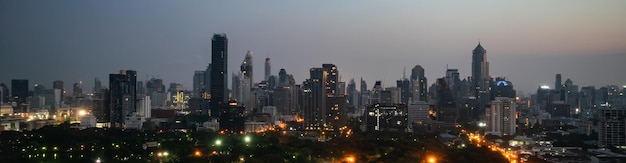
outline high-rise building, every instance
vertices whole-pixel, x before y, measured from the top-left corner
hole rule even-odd
[[[152,95],[156,93],[164,93],[165,91],[165,87],[163,83],[163,80],[161,79],[152,78],[152,79],[146,82],[147,95]]]
[[[53,89],[60,89],[62,93],[63,98],[66,94],[67,93],[65,89],[64,88],[64,82],[61,80],[57,80],[53,81]]]
[[[9,102],[9,98],[10,99],[8,86],[4,83],[2,83],[0,84],[2,95],[2,102]],[[2,104],[1,102],[0,104]]]
[[[205,83],[204,85],[205,79],[205,71],[198,71],[198,70],[194,72],[193,81],[193,97],[200,97],[205,89]]]
[[[110,108],[111,102],[111,98],[109,89],[104,88],[98,90],[94,93],[93,100],[93,113],[96,118],[97,122],[102,123],[111,122],[111,106]]]
[[[337,66],[333,64],[323,64],[322,66],[327,75],[326,76],[325,87],[326,85],[326,94],[331,96],[339,94],[338,93],[338,87],[339,77],[339,73],[337,69]]]
[[[240,67],[240,71],[242,75],[246,76],[248,80],[251,80],[247,83],[254,83],[253,80],[253,62],[252,58],[253,56],[253,52],[251,51],[247,51],[246,55]]]
[[[214,34],[212,38],[211,71],[210,89],[211,95],[211,117],[218,117],[221,109],[219,108],[224,108],[227,106],[228,98],[227,86],[228,81],[227,77],[228,67],[228,39],[226,34]]]
[[[269,57],[265,59],[265,66],[264,79],[266,82],[269,78],[271,74],[271,64],[270,59]]]
[[[138,81],[137,84],[137,94],[141,95],[143,95],[141,96],[146,95],[146,91],[145,86],[143,82],[144,81]]]
[[[598,115],[599,120],[598,125],[598,145],[602,147],[607,147],[622,146],[626,145],[626,109],[609,108],[603,108],[599,110]]]
[[[492,95],[492,99],[494,97],[504,97],[515,98],[516,96],[516,92],[513,88],[513,86],[512,82],[506,80],[506,78],[501,77],[497,77],[496,80],[495,86],[492,87],[492,92],[491,90]]]
[[[561,90],[562,86],[562,78],[561,74],[556,74],[555,80],[555,84],[554,87],[555,91],[559,92]]]
[[[479,43],[475,49],[473,50],[472,63],[472,80],[475,86],[480,87],[478,88],[485,89],[482,87],[485,87],[485,83],[490,80],[489,73],[489,64],[486,59],[486,51]]]
[[[305,129],[310,130],[319,130],[323,129],[325,123],[324,119],[326,115],[326,87],[327,73],[325,73],[324,68],[310,68],[310,79],[306,80],[303,84],[304,91],[305,95],[304,115],[305,125]]]
[[[397,80],[397,87],[400,92],[400,103],[404,104],[408,104],[409,103],[410,91],[410,82],[408,79],[404,78],[403,80]]]
[[[137,97],[136,88],[137,80],[136,82],[137,75],[136,71],[130,70],[122,71],[118,74],[109,74],[110,102],[110,117],[111,127],[123,127],[125,117],[133,115],[131,114],[137,111]]]
[[[99,78],[95,78],[94,81],[94,87],[93,91],[95,92],[101,89],[102,89],[102,87],[101,80]]]
[[[482,47],[480,43],[476,47],[473,51],[472,60],[472,74],[471,81],[473,88],[474,95],[477,99],[476,106],[477,112],[480,114],[484,113],[485,108],[489,107],[490,97],[489,89],[491,78],[489,75],[489,62],[487,62],[486,50]]]
[[[35,96],[35,97],[40,95],[41,93],[45,88],[46,87],[40,84],[35,84],[34,87],[33,96]]]
[[[204,83],[203,96],[210,96],[211,90],[211,76],[212,66],[210,63],[205,70],[204,73]]]
[[[411,82],[410,89],[411,93],[410,94],[412,101],[412,102],[423,101],[427,101],[428,99],[427,100],[428,95],[427,80],[425,76],[424,70],[420,65],[416,65],[411,71],[410,82]]]
[[[516,111],[516,104],[514,98],[502,97],[496,97],[494,101],[491,102],[491,107],[486,112],[487,131],[486,129],[487,134],[497,135],[501,136],[502,135],[511,135],[515,134],[516,130],[516,119],[515,115]]]
[[[348,102],[348,106],[352,106],[355,107],[359,105],[360,92],[356,89],[356,84],[354,80],[355,79],[351,79],[347,86]]]
[[[367,83],[361,77],[360,82],[360,91],[361,89],[359,100],[359,105],[357,106],[362,107],[370,104],[369,101],[370,101],[369,96],[370,98],[370,92],[367,88]]]
[[[28,80],[24,79],[13,79],[11,85],[11,94],[14,99],[15,103],[16,101],[18,105],[23,104],[25,104],[28,96],[29,88]]]
[[[82,81],[78,81],[78,82],[73,84],[73,96],[76,97],[82,97],[83,93],[82,84],[83,86]]]

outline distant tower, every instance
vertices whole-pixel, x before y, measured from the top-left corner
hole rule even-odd
[[[269,56],[267,59],[266,57],[265,64],[265,74],[264,79],[266,82],[269,78],[271,74],[271,64]]]
[[[516,130],[515,120],[516,106],[514,98],[500,97],[496,97],[495,100],[491,103],[491,107],[486,111],[487,131],[488,134],[499,135],[499,136],[504,135],[511,135],[515,134]]]
[[[557,90],[557,92],[561,90],[562,86],[562,82],[561,78],[562,78],[561,74],[556,74],[556,78],[554,88],[556,92]]]
[[[94,89],[93,91],[95,92],[101,89],[102,89],[101,80],[99,78],[95,78],[94,81]]]
[[[474,91],[474,95],[476,96],[478,104],[478,111],[481,112],[486,108],[489,107],[488,104],[490,99],[489,94],[489,83],[491,79],[489,75],[489,64],[486,59],[486,50],[482,47],[480,42],[473,51],[472,60],[472,84]]]
[[[479,43],[475,49],[473,50],[472,63],[472,80],[474,84],[474,86],[481,87],[479,88],[484,89],[483,87],[487,84],[486,82],[490,80],[489,73],[489,64],[486,60],[486,51]]]
[[[137,102],[136,104],[137,96],[136,89],[137,79],[137,72],[132,70],[125,70],[127,71],[122,71],[118,74],[109,74],[110,102],[109,106],[110,110],[109,119],[111,123],[111,127],[123,127],[124,118],[131,115],[132,113],[137,111]]]
[[[28,97],[29,87],[29,81],[25,79],[13,79],[11,85],[11,95],[16,101],[18,105],[26,103],[27,97]]]
[[[240,72],[250,80],[249,83],[253,83],[253,59],[252,61],[253,52],[251,51],[247,51],[246,55],[240,67]]]
[[[227,71],[228,65],[227,66],[228,60],[228,39],[225,34],[214,34],[212,38],[212,52],[211,75],[210,83],[211,99],[210,107],[211,109],[211,116],[215,117],[219,116],[220,109],[227,107],[228,94],[227,89],[228,81],[227,77],[228,75]]]
[[[417,65],[411,70],[410,83],[411,81],[410,88],[410,95],[412,98],[412,102],[421,101],[427,101],[427,80],[425,76],[425,72],[424,68],[419,65]]]
[[[83,85],[82,81],[78,81],[78,82],[73,84],[73,93],[74,97],[82,97],[83,93],[82,86]]]
[[[63,99],[66,94],[66,92],[64,88],[64,82],[61,80],[57,80],[53,81],[53,89],[59,89],[61,92],[61,99]]]

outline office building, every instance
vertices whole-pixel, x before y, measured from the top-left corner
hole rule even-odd
[[[625,146],[626,144],[626,109],[620,108],[621,109],[607,107],[599,109],[598,116],[599,120],[598,125],[598,145],[602,147],[606,147]]]
[[[425,76],[425,71],[420,65],[416,65],[411,71],[410,81],[411,83],[411,91],[410,95],[412,100],[412,102],[423,101],[427,101],[428,99],[427,79]]]
[[[14,79],[12,80],[11,89],[11,94],[14,99],[14,100],[18,105],[25,104],[28,96],[29,91],[29,87],[28,80],[24,79]]]
[[[136,91],[137,77],[137,72],[132,70],[121,70],[119,74],[109,74],[110,102],[110,117],[111,127],[123,127],[125,117],[130,116],[137,111],[137,95]]]
[[[228,39],[226,34],[214,34],[212,38],[211,71],[210,87],[211,97],[211,117],[219,117],[220,108],[223,108],[227,106],[228,98],[227,85],[228,87]]]
[[[516,112],[516,104],[514,98],[502,97],[496,97],[494,101],[491,102],[491,108],[487,109],[485,117],[486,117],[487,128],[486,133],[489,134],[502,136],[503,135],[511,135],[515,134],[516,130],[516,122],[515,124],[516,118],[515,116]]]
[[[265,66],[264,79],[266,82],[269,78],[271,74],[271,62],[269,57],[265,59]]]

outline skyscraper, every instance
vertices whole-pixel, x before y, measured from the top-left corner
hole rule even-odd
[[[61,99],[63,99],[64,98],[66,94],[66,90],[64,88],[64,82],[61,80],[56,80],[54,81],[53,82],[53,89],[60,89],[61,91]]]
[[[304,112],[305,128],[309,130],[319,130],[323,129],[325,121],[324,121],[326,114],[326,89],[327,73],[324,72],[324,68],[310,68],[310,78],[302,85],[304,86],[305,98]]]
[[[599,120],[598,125],[598,145],[601,147],[612,146],[610,147],[618,146],[622,146],[626,145],[626,109],[609,108],[608,107],[600,109],[599,108],[598,115]]]
[[[423,101],[427,101],[428,92],[427,85],[427,80],[425,76],[425,72],[423,68],[419,65],[417,65],[411,70],[410,83],[411,81],[410,90],[411,91],[410,95],[412,99],[412,102]]]
[[[397,88],[400,92],[400,102],[403,104],[408,104],[409,100],[410,92],[410,83],[408,79],[404,78],[403,80],[397,80]]]
[[[490,107],[486,112],[487,130],[487,134],[500,135],[498,136],[505,135],[511,135],[515,134],[516,130],[515,131],[516,126],[515,122],[516,122],[515,116],[516,110],[515,99],[506,97],[496,97],[494,102],[493,100]]]
[[[196,71],[194,72],[193,81],[193,96],[196,97],[200,97],[205,89],[205,71]]]
[[[489,73],[489,64],[486,59],[486,51],[479,43],[475,49],[473,50],[472,63],[472,80],[475,86],[480,87],[482,90],[484,86],[486,81],[490,80]]]
[[[489,85],[491,78],[489,75],[489,64],[486,59],[486,50],[482,47],[480,42],[473,51],[472,60],[472,75],[471,79],[472,79],[471,83],[474,88],[474,95],[477,99],[476,106],[479,115],[482,114],[485,108],[489,107],[488,104],[490,101]]]
[[[250,80],[249,83],[253,84],[253,59],[252,61],[253,52],[251,51],[247,51],[246,55],[240,67],[240,72]]]
[[[562,81],[561,77],[562,78],[561,74],[556,74],[555,79],[555,83],[554,87],[555,91],[560,92],[560,91],[562,87]]]
[[[110,117],[111,127],[123,127],[125,117],[131,116],[133,112],[136,112],[137,105],[136,101],[137,101],[136,87],[137,81],[137,75],[136,71],[130,70],[122,71],[118,74],[109,74],[109,83],[110,93],[109,91],[110,101]]]
[[[348,105],[351,106],[355,107],[358,106],[359,102],[360,93],[359,92],[356,88],[356,84],[354,80],[355,79],[351,79],[348,84],[347,87],[348,101]]]
[[[93,90],[94,92],[99,90],[102,89],[101,80],[99,78],[95,78],[94,81],[94,90]]]
[[[26,100],[28,96],[29,87],[28,80],[24,79],[14,79],[12,80],[11,89],[11,94],[17,104],[22,104],[26,103]]]
[[[73,96],[76,97],[81,97],[83,92],[82,87],[82,81],[78,81],[78,82],[73,84]]]
[[[269,78],[271,74],[271,64],[270,59],[269,57],[265,59],[265,72],[264,79],[266,82]]]
[[[2,102],[9,102],[10,97],[9,96],[9,91],[8,87],[5,83],[1,83],[0,85],[2,94]]]
[[[327,74],[326,75],[326,81],[324,81],[326,86],[326,94],[329,95],[333,96],[338,94],[339,93],[338,88],[339,77],[339,73],[337,69],[337,66],[333,64],[323,64],[322,66],[324,70]]]
[[[214,34],[212,38],[211,71],[210,87],[211,97],[211,105],[210,105],[212,117],[218,117],[220,112],[220,108],[225,108],[228,101],[227,86],[228,81],[227,77],[228,67],[227,65],[228,61],[228,39],[226,34]]]

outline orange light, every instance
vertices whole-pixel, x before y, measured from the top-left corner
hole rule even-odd
[[[195,151],[194,155],[197,157],[203,156],[201,155],[203,154],[199,151]]]
[[[356,162],[356,158],[353,156],[346,156],[344,159],[345,161],[351,163]]]
[[[431,163],[435,163],[436,161],[437,160],[433,157],[432,157],[428,159],[428,162]]]

